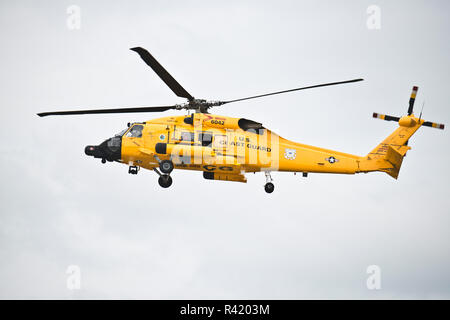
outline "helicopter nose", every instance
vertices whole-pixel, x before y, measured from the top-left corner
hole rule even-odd
[[[85,147],[85,154],[88,156],[93,156],[94,158],[98,158],[102,159],[102,163],[105,163],[107,161],[112,162],[116,160],[121,160],[121,137],[114,137],[109,139],[108,139],[103,142],[99,145],[89,145]]]
[[[86,146],[85,149],[85,154],[89,156],[95,156],[96,151],[97,147],[95,146]]]

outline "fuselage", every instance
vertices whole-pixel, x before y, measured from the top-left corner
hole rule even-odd
[[[140,123],[133,123],[127,130],[97,146],[97,155],[87,153],[110,161],[115,160],[131,166],[136,166],[148,169],[157,168],[160,161],[165,160],[171,160],[176,169],[195,170],[220,174],[235,175],[241,176],[246,172],[273,171],[346,173],[351,174],[357,172],[360,157],[353,155],[321,148],[298,143],[285,139],[256,122],[246,119],[199,113],[195,113],[190,116],[177,116],[160,118]],[[106,153],[108,146],[114,149],[110,157],[102,156],[101,145]],[[120,152],[117,150],[120,139]]]

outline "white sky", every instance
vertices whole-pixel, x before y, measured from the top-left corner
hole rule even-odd
[[[189,92],[198,98],[230,99],[300,86],[363,77],[364,82],[295,93],[222,106],[213,113],[256,120],[287,139],[364,156],[396,127],[395,123],[370,119],[373,111],[399,116],[406,113],[411,87],[418,84],[417,113],[425,100],[424,119],[449,124],[448,93],[450,80],[449,1],[170,1],[77,1],[1,1],[0,10],[1,153],[0,232],[0,298],[57,298],[244,299],[357,298],[450,298],[450,260],[449,141],[448,130],[421,129],[412,139],[397,181],[383,173],[349,176],[312,174],[306,179],[286,173],[274,173],[275,191],[271,196],[263,192],[264,174],[248,175],[248,184],[206,181],[199,172],[174,171],[172,188],[160,189],[155,173],[143,170],[136,176],[128,174],[126,165],[105,164],[84,155],[84,145],[97,144],[125,127],[128,121],[144,121],[155,117],[184,114],[180,112],[37,118],[36,112],[67,109],[172,104],[181,102],[129,47],[145,46]],[[81,267],[82,290],[72,292],[66,288],[66,269],[70,264]],[[366,289],[367,266],[376,264],[382,269],[382,290]],[[81,30],[68,30],[66,7],[74,4],[81,8]],[[374,4],[381,8],[381,30],[367,29],[367,6]]]

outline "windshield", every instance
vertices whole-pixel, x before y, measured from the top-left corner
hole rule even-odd
[[[115,137],[119,137],[123,136],[123,134],[129,129],[127,128],[125,129],[124,129],[115,135]]]

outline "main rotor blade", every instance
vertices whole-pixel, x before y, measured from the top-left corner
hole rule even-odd
[[[223,104],[241,101],[246,100],[263,97],[268,96],[285,93],[302,90],[320,87],[336,85],[362,81],[365,79],[354,79],[352,80],[342,81],[338,82],[328,83],[315,85],[311,86],[303,87],[287,90],[270,93],[253,96],[233,100],[225,101],[224,100]]]
[[[190,101],[194,99],[175,79],[171,76],[153,56],[145,49],[141,47],[135,47],[130,49],[131,50],[137,52],[147,65],[149,65],[165,83],[177,96],[186,98]]]
[[[37,116],[43,117],[53,115],[71,115],[94,114],[103,114],[126,113],[149,112],[159,112],[166,111],[171,109],[175,109],[178,107],[174,105],[175,106],[168,106],[146,107],[136,107],[124,108],[102,109],[90,109],[86,110],[64,111],[60,111],[48,112],[38,113]]]

